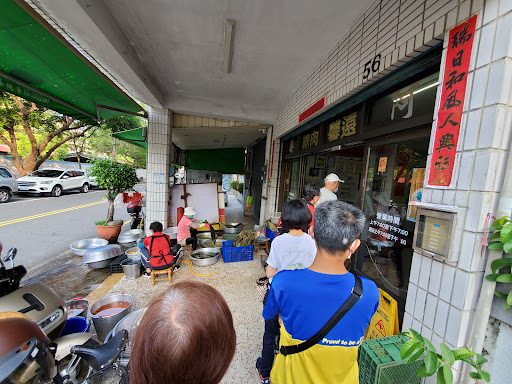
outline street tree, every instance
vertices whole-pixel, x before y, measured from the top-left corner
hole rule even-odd
[[[6,92],[0,91],[0,143],[6,144],[10,149],[16,169],[21,176],[29,174],[35,170],[55,152],[60,147],[72,140],[86,135],[95,128],[71,117],[65,116]],[[18,145],[18,138],[16,132],[20,127],[30,142],[28,154],[22,157]]]

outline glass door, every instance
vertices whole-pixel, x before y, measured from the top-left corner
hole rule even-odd
[[[367,218],[366,226],[361,237],[362,244],[354,261],[354,269],[377,283],[377,285],[395,298],[403,312],[405,302],[413,252],[412,247],[413,234],[415,226],[416,209],[408,205],[411,200],[421,201],[422,192],[429,142],[429,138],[419,138],[406,141],[382,144],[370,145],[363,206],[363,210]]]

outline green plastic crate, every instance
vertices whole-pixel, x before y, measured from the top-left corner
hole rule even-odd
[[[409,339],[404,336],[398,335],[365,341],[360,345],[358,354],[359,374],[359,378],[360,384],[393,384],[397,383],[404,384],[419,384],[421,380],[416,373],[419,366],[424,361],[421,358],[410,364],[405,364],[400,357],[400,352],[401,346]]]

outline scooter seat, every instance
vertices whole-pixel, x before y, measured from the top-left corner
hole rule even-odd
[[[128,339],[128,333],[125,329],[115,334],[115,336],[104,344],[96,346],[92,346],[78,345],[71,348],[72,353],[82,358],[96,371],[100,370],[113,363],[120,355],[126,346]]]

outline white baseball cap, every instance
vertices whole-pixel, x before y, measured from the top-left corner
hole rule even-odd
[[[340,179],[339,178],[336,174],[332,173],[326,176],[324,180],[325,183],[332,182],[340,182],[344,183],[344,181]]]
[[[195,215],[196,213],[195,209],[192,207],[186,207],[184,211],[184,215],[186,216]]]

